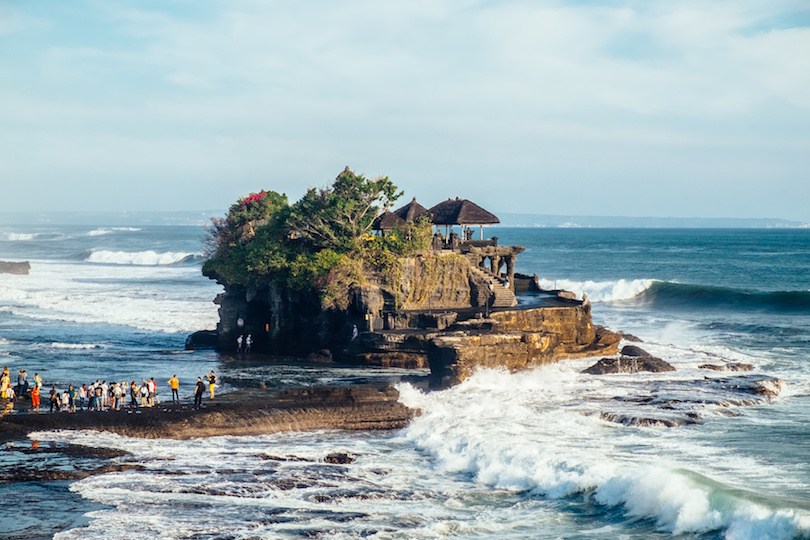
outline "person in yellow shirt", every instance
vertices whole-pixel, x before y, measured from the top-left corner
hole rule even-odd
[[[208,384],[209,382],[210,399],[214,400],[216,381],[216,377],[213,370],[211,370],[210,374],[207,376]]]
[[[172,378],[167,381],[171,389],[172,395],[172,403],[179,403],[179,380],[175,373]]]

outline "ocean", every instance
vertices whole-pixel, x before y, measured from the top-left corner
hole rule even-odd
[[[595,359],[572,360],[519,373],[485,369],[454,388],[428,393],[400,382],[401,401],[423,411],[407,428],[396,432],[349,433],[328,431],[248,437],[143,440],[96,432],[39,431],[0,450],[0,537],[22,539],[171,538],[175,539],[338,538],[656,539],[810,539],[810,229],[602,229],[498,227],[488,230],[503,243],[527,247],[518,259],[517,271],[537,275],[545,286],[589,294],[595,322],[641,338],[640,346],[676,366],[676,372],[594,376],[580,373]],[[183,399],[189,399],[194,378],[215,369],[225,391],[262,382],[269,385],[348,384],[362,377],[396,378],[409,372],[313,366],[282,358],[271,364],[240,361],[208,351],[183,351],[186,334],[215,326],[218,285],[199,274],[205,238],[202,219],[159,219],[73,224],[0,224],[0,260],[30,260],[30,276],[0,274],[0,362],[11,371],[39,372],[48,386],[155,377],[167,398],[166,379],[178,373]],[[67,444],[120,449],[128,454],[103,460],[138,466],[74,480],[12,482],[11,473],[23,469],[75,470],[100,465],[102,458],[70,456],[57,450]],[[753,364],[751,372],[715,372],[697,366],[735,362]],[[335,451],[349,454],[355,461],[339,465],[324,458]],[[763,385],[780,390],[773,400],[751,390]],[[31,452],[34,445],[54,452]]]

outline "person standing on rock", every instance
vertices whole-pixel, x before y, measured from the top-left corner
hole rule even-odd
[[[195,391],[194,408],[199,409],[201,408],[202,396],[205,390],[205,385],[203,382],[201,377],[198,377],[197,382],[195,387]]]
[[[139,388],[135,380],[132,380],[130,386],[130,395],[131,399],[130,403],[130,407],[136,409],[138,408],[138,402],[137,397],[138,399]]]
[[[245,352],[250,354],[251,350],[253,341],[252,339],[252,335],[248,334],[245,339]]]
[[[34,411],[39,412],[40,404],[40,387],[35,384],[31,392],[31,406]]]
[[[215,395],[216,377],[216,376],[213,370],[211,370],[211,371],[207,377],[209,386],[210,395],[210,399],[213,400]]]
[[[55,409],[58,414],[60,407],[60,397],[58,392],[56,389],[55,385],[53,385],[49,393],[50,405],[50,412],[53,413]]]
[[[241,334],[237,337],[237,352],[242,352],[243,348],[243,338]]]
[[[0,376],[0,398],[7,398],[7,393],[10,386],[10,376],[9,371],[7,367],[5,367],[2,372]]]
[[[172,397],[172,402],[176,404],[179,403],[179,380],[175,373],[172,378],[167,381],[171,389]]]

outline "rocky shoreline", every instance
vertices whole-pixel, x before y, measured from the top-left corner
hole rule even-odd
[[[273,391],[262,389],[246,389],[219,396],[213,401],[206,400],[202,409],[194,410],[188,402],[177,405],[166,403],[150,408],[116,411],[65,413],[47,413],[17,412],[0,418],[0,441],[16,440],[36,431],[63,429],[91,429],[110,432],[125,436],[147,438],[163,438],[183,440],[192,438],[228,435],[252,435],[269,434],[287,431],[340,430],[388,430],[403,428],[416,413],[397,401],[399,392],[391,386],[358,385],[343,387],[320,386]]]

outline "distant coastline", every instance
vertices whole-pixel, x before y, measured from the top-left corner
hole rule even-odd
[[[773,218],[731,218],[596,216],[566,215],[498,212],[501,222],[498,227],[559,228],[720,228],[762,229],[783,228],[790,229],[810,228],[810,222]],[[0,211],[0,225],[16,226],[57,224],[62,225],[191,225],[208,226],[211,217],[222,215],[222,209],[215,210],[161,211],[100,211],[96,212],[62,211],[49,212],[39,211]]]
[[[750,229],[765,228],[810,228],[810,223],[804,223],[800,221],[771,218],[713,218],[659,217],[603,216],[550,215],[538,214],[500,213],[501,227],[596,228],[742,228]]]

